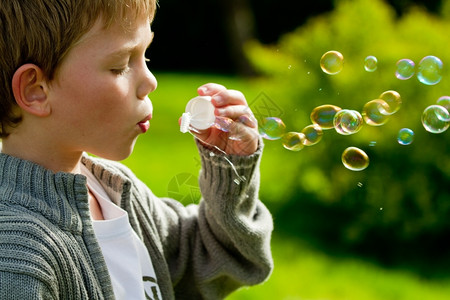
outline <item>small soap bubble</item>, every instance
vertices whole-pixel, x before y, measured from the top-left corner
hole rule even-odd
[[[414,138],[414,131],[408,128],[403,128],[399,130],[397,140],[400,145],[409,145],[413,142]]]
[[[355,171],[359,171],[363,170],[367,168],[369,164],[369,158],[367,154],[362,150],[356,147],[347,147],[349,148],[345,149],[342,155],[342,162],[345,167],[350,170]]]
[[[284,147],[288,150],[293,151],[299,151],[303,149],[304,148],[305,136],[303,133],[295,132],[289,132],[285,134],[284,134],[282,138],[282,143]]]
[[[342,70],[344,62],[344,58],[342,54],[340,52],[336,51],[329,51],[324,54],[323,55],[320,60],[320,66],[321,68],[326,74],[333,75],[337,74]]]
[[[449,114],[448,110],[444,107],[439,105],[431,105],[425,109],[422,115],[422,123],[424,127],[428,132],[435,133],[441,133],[447,130],[449,126],[450,120]]]
[[[443,106],[443,107],[447,109],[447,111],[450,111],[450,97],[448,96],[444,96],[440,97],[437,101],[437,105]]]
[[[364,65],[364,69],[368,72],[372,72],[376,71],[377,67],[377,58],[374,56],[367,56],[365,59]]]
[[[276,140],[281,138],[285,132],[286,128],[285,124],[283,122],[280,118],[274,117],[270,117],[263,119],[259,127],[259,131],[262,137],[268,140]]]
[[[301,132],[305,137],[304,141],[304,145],[309,146],[310,146],[317,144],[322,138],[323,132],[321,128],[321,127],[316,124],[312,124],[305,127]]]
[[[392,90],[390,90],[383,92],[378,98],[385,101],[389,108],[387,109],[388,110],[384,109],[382,110],[386,112],[386,114],[392,114],[396,112],[400,109],[402,102],[400,94],[396,91]]]
[[[426,56],[419,62],[418,69],[417,77],[420,82],[427,85],[434,85],[440,82],[442,78],[442,73],[443,65],[442,61],[438,58],[434,56]]]
[[[335,130],[340,134],[344,135],[348,135],[356,133],[362,128],[363,122],[363,117],[358,111],[345,109],[336,113],[333,121]]]
[[[215,124],[214,122],[214,127],[218,128],[220,130],[225,132],[229,132],[230,131],[234,121],[232,119],[224,117],[216,117]]]
[[[408,59],[402,59],[398,61],[396,65],[397,67],[395,74],[396,77],[401,80],[406,80],[411,78],[415,73],[415,64],[412,60]]]
[[[337,112],[341,110],[341,108],[337,106],[333,105],[322,105],[315,108],[314,109],[311,113],[310,118],[313,123],[318,125],[323,129],[330,129],[334,128],[333,120]]]
[[[375,126],[380,126],[386,123],[388,120],[390,113],[388,112],[390,108],[388,104],[383,100],[379,99],[375,99],[368,102],[364,105],[362,113],[364,120],[368,125]]]

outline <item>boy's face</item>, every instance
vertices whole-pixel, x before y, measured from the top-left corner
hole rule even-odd
[[[114,24],[107,29],[103,28],[101,22],[97,22],[94,26],[68,54],[57,71],[54,81],[49,86],[48,96],[51,103],[53,121],[52,130],[58,147],[64,151],[73,152],[85,151],[103,157],[115,160],[121,160],[127,157],[131,152],[138,135],[147,131],[152,113],[152,105],[147,95],[155,89],[157,85],[156,79],[148,69],[146,65],[145,52],[153,38],[149,22],[144,18],[139,18],[131,30],[126,31],[120,24]]]

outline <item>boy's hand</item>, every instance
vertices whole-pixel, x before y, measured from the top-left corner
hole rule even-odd
[[[224,123],[229,125],[226,131],[218,129],[214,126],[208,129],[197,132],[193,132],[206,147],[215,146],[229,154],[242,155],[249,155],[254,153],[258,147],[259,137],[256,118],[255,120],[252,112],[248,106],[244,95],[240,92],[235,90],[229,90],[220,84],[208,83],[198,88],[198,94],[201,96],[212,96],[211,102],[215,107],[215,116]]]

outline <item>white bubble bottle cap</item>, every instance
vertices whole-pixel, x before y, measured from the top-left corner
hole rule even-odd
[[[180,127],[180,132],[184,133],[188,132],[191,126],[195,129],[202,130],[206,129],[212,126],[215,122],[214,106],[211,102],[211,96],[197,96],[189,101],[186,106],[185,111],[182,116]]]

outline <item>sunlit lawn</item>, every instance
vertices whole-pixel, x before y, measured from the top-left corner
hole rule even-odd
[[[439,281],[427,281],[412,273],[401,270],[389,270],[360,259],[336,257],[316,250],[303,242],[283,239],[280,234],[275,230],[273,244],[275,268],[271,277],[265,284],[236,291],[229,299],[282,299],[339,300],[439,300],[450,299],[450,278]],[[243,80],[229,77],[186,74],[156,74],[159,85],[157,91],[150,95],[154,106],[154,115],[149,132],[139,138],[134,154],[124,162],[159,196],[168,196],[168,184],[180,174],[198,175],[199,162],[196,148],[191,135],[179,133],[178,119],[184,111],[185,103],[196,94],[196,89],[199,85],[211,81],[222,83],[230,88],[243,91],[250,103],[264,88]],[[272,180],[278,174],[283,158],[279,154],[279,147],[267,142],[262,163],[262,179],[267,191],[272,191],[271,198],[264,194],[260,197],[274,202],[273,195],[282,190],[282,183]],[[288,164],[283,164],[283,168],[288,167]]]

